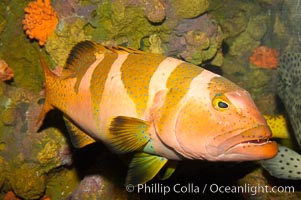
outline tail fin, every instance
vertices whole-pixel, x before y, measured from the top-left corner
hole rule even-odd
[[[40,52],[38,52],[40,61],[41,63],[42,68],[44,72],[46,84],[45,89],[46,90],[45,95],[45,99],[43,107],[41,112],[36,122],[36,131],[39,131],[43,123],[43,121],[46,115],[50,110],[54,109],[54,108],[49,101],[49,91],[47,91],[47,84],[48,86],[49,82],[54,81],[52,80],[58,77],[48,68],[48,67],[45,61]]]

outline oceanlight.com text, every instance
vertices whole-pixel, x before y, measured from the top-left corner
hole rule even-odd
[[[139,184],[135,187],[134,185],[130,184],[126,185],[126,190],[129,192],[145,193],[154,194],[161,194],[165,195],[170,193],[189,194],[198,194],[211,193],[216,194],[214,193],[224,194],[247,193],[254,195],[261,193],[283,193],[285,192],[292,193],[295,191],[294,186],[273,186],[263,185],[257,184],[259,185],[254,185],[246,184],[238,186],[220,185],[214,183],[210,184],[199,185],[192,183],[183,184],[177,183],[173,185],[166,185],[159,183],[155,183],[151,184]]]

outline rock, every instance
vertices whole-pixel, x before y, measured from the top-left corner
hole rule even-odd
[[[206,12],[209,6],[209,2],[206,0],[174,0],[172,1],[171,1],[174,8],[178,16],[184,18],[193,18],[197,17]]]

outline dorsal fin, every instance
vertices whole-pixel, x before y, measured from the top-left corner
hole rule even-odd
[[[72,77],[76,76],[80,79],[82,77],[78,77],[79,73],[79,72],[84,71],[97,59],[97,55],[108,53],[128,53],[145,54],[145,52],[136,49],[119,46],[108,47],[98,43],[92,41],[86,40],[81,42],[80,42],[75,45],[70,52],[65,64],[63,71],[63,76],[68,77]]]
[[[96,53],[105,52],[107,49],[103,46],[91,41],[86,40],[81,42],[80,42],[75,45],[70,52],[65,64],[63,72],[63,75],[68,76],[77,75],[77,73],[88,68],[96,59]]]
[[[124,52],[130,53],[141,54],[146,54],[146,52],[136,49],[129,47],[118,46],[114,46],[108,49],[110,49],[110,50],[117,53]]]
[[[136,53],[134,54],[145,54],[145,52],[138,50],[130,48],[122,47],[123,46],[110,47],[91,41],[86,40],[81,42],[80,42],[73,47],[69,54],[62,72],[62,76],[65,78],[77,78],[76,82],[74,86],[74,90],[77,94],[81,80],[90,66],[96,61],[101,59],[105,57],[106,55],[111,54]]]

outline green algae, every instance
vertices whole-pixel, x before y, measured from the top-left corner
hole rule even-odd
[[[44,173],[40,173],[39,171],[39,167],[37,164],[31,163],[26,163],[19,165],[12,170],[7,177],[11,185],[14,192],[25,199],[37,199],[43,196],[45,188],[46,182],[46,176]]]
[[[50,36],[45,48],[52,62],[47,61],[52,69],[54,63],[63,66],[70,50],[74,44],[82,40],[91,39],[111,45],[121,44],[157,53],[165,53],[169,51],[167,44],[171,33],[181,18],[187,18],[196,17],[207,11],[211,12],[218,21],[223,33],[221,37],[215,40],[202,37],[203,32],[192,32],[186,36],[191,44],[186,61],[201,65],[205,61],[212,59],[211,63],[219,66],[223,64],[222,68],[224,75],[250,91],[263,112],[276,110],[276,103],[270,100],[276,97],[269,91],[269,84],[274,73],[266,70],[254,69],[249,68],[249,63],[248,59],[253,49],[265,41],[265,36],[270,25],[266,14],[256,2],[246,1],[234,1],[234,3],[221,6],[223,1],[210,1],[210,9],[207,1],[170,1],[177,15],[173,18],[169,17],[158,23],[152,23],[145,14],[145,9],[141,5],[127,4],[125,0],[115,1],[104,0],[100,1],[96,0],[92,3],[98,3],[98,8],[93,14],[91,22],[77,16],[74,21],[68,22],[61,21],[55,33]],[[12,188],[20,196],[24,198],[39,198],[45,193],[53,199],[59,199],[66,198],[75,188],[79,181],[75,168],[64,168],[59,157],[59,151],[66,142],[60,131],[51,129],[42,132],[43,137],[27,132],[17,133],[14,127],[16,116],[20,117],[17,107],[24,100],[16,94],[10,96],[6,94],[3,85],[0,89],[0,170],[0,189],[2,184],[6,188]],[[15,72],[15,79],[12,86],[23,88],[36,92],[40,90],[43,77],[38,59],[37,49],[39,48],[36,42],[31,43],[24,33],[21,26],[7,27],[7,24],[14,24],[16,20],[20,22],[24,13],[22,9],[26,2],[19,3],[7,2],[9,9],[3,9],[4,3],[0,3],[0,32],[4,47],[0,49],[0,57],[6,60]],[[278,19],[275,24],[277,35],[282,36],[286,31],[282,21]],[[110,181],[106,180],[105,185],[105,192],[112,193]],[[228,50],[222,53],[220,49],[223,38]],[[29,183],[22,186],[22,181],[26,181],[31,176],[35,176]],[[200,9],[196,3],[204,2],[204,6]],[[89,4],[91,1],[79,1],[83,4]],[[12,159],[12,163],[6,163],[7,159]],[[7,20],[5,15],[14,16]],[[22,169],[16,175],[17,168]],[[29,186],[34,191],[28,191]],[[224,6],[224,10],[217,9]],[[22,129],[26,129],[26,122]],[[14,5],[9,4],[18,4],[19,8]],[[24,133],[23,137],[17,136]],[[17,175],[22,178],[17,180]],[[89,197],[94,198],[93,193]],[[29,175],[25,174],[28,169]],[[8,178],[9,182],[3,180]],[[10,109],[7,105],[11,105]],[[1,172],[5,169],[5,173]]]
[[[58,29],[56,32],[49,36],[48,40],[45,46],[47,53],[49,53],[55,64],[59,66],[63,67],[68,56],[70,51],[75,44],[81,41],[91,39],[91,37],[86,35],[83,29],[85,29],[84,28],[86,24],[82,19],[78,18],[76,18],[73,22],[68,24],[64,23],[63,22],[58,25]],[[48,66],[52,68],[55,66]]]
[[[172,0],[171,2],[174,9],[178,16],[184,18],[194,18],[204,13],[208,10],[209,4],[210,3],[206,0]]]
[[[267,30],[267,18],[265,15],[261,14],[257,14],[256,16],[250,18],[247,22],[246,26],[244,26],[245,30],[236,37],[230,41],[229,42],[230,49],[229,54],[233,56],[240,56],[244,55],[249,52],[250,52],[258,46],[260,45],[261,41],[261,40],[264,36]]]
[[[216,37],[211,37],[209,38],[205,32],[195,31],[190,31],[186,34],[185,38],[187,42],[187,49],[181,54],[185,59],[187,61],[193,64],[198,65],[210,59],[214,58],[221,46],[222,42],[223,39],[221,30],[218,27],[218,32]],[[218,63],[217,61],[216,64]]]
[[[89,28],[90,33],[93,39],[97,41],[113,41],[119,44],[126,44],[129,46],[136,48],[141,48],[141,40],[146,37],[149,37],[154,34],[158,34],[163,39],[167,37],[171,30],[166,23],[158,24],[154,25],[145,17],[143,8],[138,6],[132,5],[126,5],[126,1],[119,2],[117,1],[113,1],[104,0],[99,6],[96,12],[97,14],[93,19]],[[90,29],[92,25],[93,29]]]
[[[5,174],[3,168],[4,170],[4,160],[0,155],[0,187],[1,189],[3,185],[5,180]],[[0,143],[1,145],[1,140]],[[0,150],[1,152],[1,148]]]
[[[230,46],[229,54],[232,56],[236,56],[240,57],[245,55],[246,53],[253,52],[251,51],[260,45],[260,41],[255,40],[251,37],[249,33],[245,32],[244,32],[237,37],[235,39]]]
[[[4,86],[7,88],[3,90],[3,95],[0,99],[1,120],[0,121],[0,156],[1,160],[0,167],[1,174],[0,177],[1,185],[8,190],[13,190],[15,194],[25,199],[36,199],[41,198],[44,194],[46,186],[46,178],[48,173],[61,166],[68,163],[68,155],[64,155],[64,150],[67,146],[67,142],[62,134],[58,129],[52,128],[46,130],[41,133],[30,131],[31,124],[34,123],[29,116],[33,114],[38,114],[36,102],[37,96],[28,90],[17,88],[10,86]],[[8,180],[3,182],[3,179]]]
[[[268,11],[257,2],[243,1],[235,1],[231,4],[224,4],[219,0],[211,1],[210,9],[223,30],[224,36],[224,62],[222,66],[223,75],[249,91],[259,107],[265,113],[272,113],[276,111],[277,107],[277,103],[272,99],[276,99],[276,95],[273,89],[272,90],[273,77],[275,77],[275,72],[267,70],[250,67],[249,58],[252,54],[253,50],[265,42],[270,44],[270,36],[274,33],[268,30],[273,27],[276,20],[272,19],[277,15],[271,15],[269,11],[273,10],[273,5],[268,5]],[[278,26],[282,26],[281,25],[278,19]],[[282,31],[284,32],[283,27],[279,27]],[[229,12],[230,9],[233,12]]]
[[[255,16],[254,16],[251,18],[250,19],[246,29],[246,33],[247,31],[249,34],[254,40],[259,41],[263,38],[267,31],[268,27],[268,22],[269,24],[268,17],[266,14],[259,14]]]
[[[0,35],[1,33],[5,27],[7,23],[4,13],[5,13],[6,6],[4,2],[0,2]]]
[[[77,170],[74,167],[70,169],[66,168],[61,168],[50,173],[49,174],[47,178],[46,188],[45,195],[51,197],[51,199],[66,199],[72,192],[80,182],[80,178],[79,178]]]
[[[158,54],[163,54],[164,52],[164,51],[161,46],[161,42],[162,44],[160,37],[156,34],[154,34],[149,37],[150,49],[149,47],[150,52]]]
[[[9,107],[3,110],[2,111],[0,114],[1,115],[1,119],[0,119],[4,125],[11,125],[11,126],[15,124],[15,118],[16,112],[15,107],[11,106],[13,107]]]
[[[4,13],[6,17],[6,24],[15,24],[12,26],[5,26],[1,33],[1,40],[0,57],[5,60],[8,64],[14,71],[14,80],[13,85],[18,87],[22,87],[36,92],[40,90],[43,78],[42,71],[37,59],[37,46],[31,44],[26,36],[23,31],[21,22],[24,15],[24,8],[28,3],[25,1],[18,2],[14,1],[10,1],[5,4],[6,5]]]

